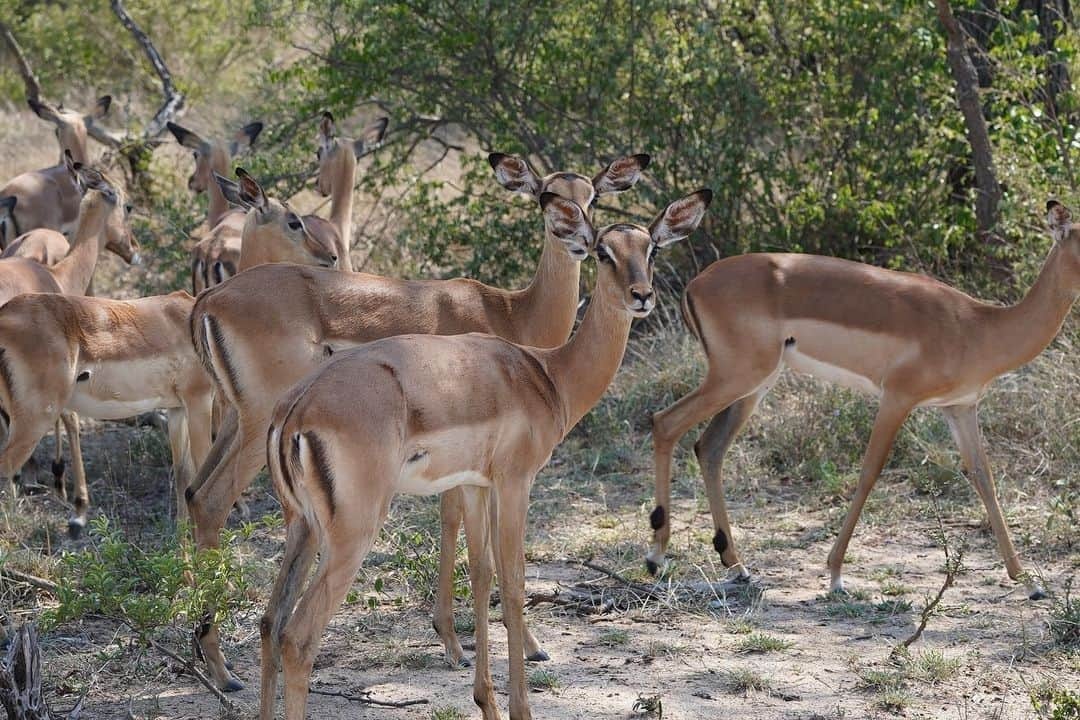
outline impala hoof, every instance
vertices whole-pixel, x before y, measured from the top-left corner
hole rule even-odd
[[[1030,594],[1028,599],[1035,601],[1046,599],[1048,595],[1045,590],[1045,589],[1040,586],[1036,586]]]
[[[81,535],[86,523],[85,519],[81,518],[73,518],[68,521],[68,532],[69,538],[73,540],[78,539]]]
[[[244,684],[235,678],[230,678],[221,689],[224,692],[228,693],[237,692],[245,688]]]
[[[546,662],[550,660],[550,657],[548,653],[541,649],[531,654],[526,657],[527,660],[533,662]]]
[[[651,559],[647,558],[645,562],[647,570],[651,576],[656,577],[660,569],[658,564]]]

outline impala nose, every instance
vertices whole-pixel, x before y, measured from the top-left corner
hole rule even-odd
[[[652,288],[632,288],[630,291],[632,296],[638,303],[639,307],[645,307],[654,294]]]

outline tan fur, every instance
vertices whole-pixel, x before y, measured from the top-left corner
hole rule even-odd
[[[54,124],[60,146],[60,162],[54,166],[21,174],[0,187],[0,198],[13,197],[17,200],[11,217],[0,218],[0,247],[5,249],[19,234],[40,228],[46,228],[65,233],[73,231],[78,218],[81,194],[76,182],[65,166],[64,153],[69,152],[75,162],[85,165],[89,162],[86,139],[87,135],[86,124],[94,117],[101,117],[107,112],[109,100],[103,97],[94,113],[85,115],[43,103],[31,104],[32,109],[43,119]]]
[[[304,719],[310,674],[324,629],[340,605],[382,526],[392,497],[399,492],[426,494],[458,487],[463,497],[476,622],[476,665],[473,695],[486,720],[499,719],[488,659],[488,610],[494,554],[509,650],[509,710],[512,720],[531,719],[525,678],[524,573],[524,536],[530,486],[558,443],[603,394],[622,361],[632,318],[648,315],[653,288],[650,252],[655,244],[673,242],[691,232],[701,217],[667,235],[661,227],[613,226],[594,234],[583,210],[567,200],[545,193],[542,197],[548,227],[562,227],[561,242],[582,246],[613,259],[599,265],[597,286],[579,330],[569,342],[551,350],[523,346],[489,335],[412,335],[388,338],[342,353],[288,392],[274,410],[267,443],[272,479],[289,521],[286,555],[261,625],[263,648],[260,718],[273,719],[278,669],[283,670],[285,720]],[[310,585],[299,594],[316,549],[320,564]],[[711,194],[700,193],[686,199],[704,209]],[[560,218],[566,206],[575,219]]]
[[[211,384],[192,348],[187,328],[194,299],[183,291],[169,295],[126,301],[38,293],[19,295],[0,308],[0,346],[7,375],[0,382],[0,404],[10,419],[9,435],[0,456],[0,478],[9,478],[29,457],[40,438],[51,429],[63,409],[100,419],[119,419],[156,409],[179,410],[179,415],[170,414],[170,436],[183,436],[184,443],[173,443],[173,472],[180,520],[187,517],[184,493],[198,463],[203,462],[210,445]],[[80,458],[74,457],[76,480],[75,513],[70,522],[75,527],[84,527],[89,500]]]
[[[289,387],[324,362],[332,351],[404,333],[455,334],[486,331],[522,344],[550,347],[564,342],[571,332],[577,309],[579,265],[563,242],[549,232],[534,281],[524,290],[506,291],[466,279],[438,281],[402,281],[377,276],[287,265],[265,266],[253,269],[200,296],[192,315],[193,338],[198,349],[216,344],[206,333],[207,317],[219,331],[224,345],[206,359],[222,395],[228,398],[238,416],[234,432],[221,432],[215,439],[212,462],[200,469],[190,507],[199,546],[215,546],[231,507],[266,461],[263,447],[274,401]],[[565,172],[538,177],[523,159],[495,154],[491,162],[502,185],[538,198],[542,192],[552,192],[588,208],[596,195],[595,184],[602,184],[610,193],[631,187],[649,161],[645,156],[618,160],[593,179]],[[456,539],[463,511],[459,493],[451,492],[443,497],[443,549],[435,623],[451,664],[458,665],[465,656],[453,628],[452,570]],[[234,680],[224,670],[224,660],[213,631],[200,641],[212,675],[222,688]],[[539,644],[529,635],[526,643],[531,657],[543,657]],[[227,367],[212,362],[213,358],[228,359]]]
[[[387,118],[377,120],[362,131],[358,139],[338,136],[333,117],[325,112],[318,130],[318,146],[319,172],[317,184],[320,193],[331,198],[330,220],[337,229],[339,236],[338,254],[340,270],[353,271],[351,259],[353,192],[355,181],[357,158],[369,148],[381,141],[387,125]]]
[[[1025,363],[1042,351],[1058,332],[1080,290],[1080,227],[1069,225],[1067,211],[1055,203],[1049,216],[1057,240],[1036,283],[1024,300],[1012,308],[983,303],[931,278],[832,258],[789,254],[765,254],[734,257],[715,262],[688,285],[685,300],[700,325],[697,329],[708,360],[708,370],[700,387],[654,417],[656,503],[666,520],[655,532],[649,562],[662,562],[670,533],[670,469],[673,446],[696,423],[715,416],[697,445],[724,564],[746,574],[736,551],[723,497],[721,472],[724,453],[784,365],[876,395],[881,403],[852,506],[828,559],[833,590],[842,590],[842,560],[863,504],[887,459],[896,434],[910,411],[919,406],[942,406],[987,512],[1010,578],[1026,581],[1035,596],[1043,592],[1034,579],[1023,571],[1003,518],[979,436],[976,415],[978,401],[995,378]]]

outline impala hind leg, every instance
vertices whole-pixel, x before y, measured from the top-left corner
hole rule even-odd
[[[1044,588],[1028,573],[1024,571],[1013,543],[999,503],[991,469],[986,455],[977,417],[977,405],[967,405],[942,408],[955,441],[960,451],[970,479],[986,509],[989,521],[1010,578],[1025,584],[1032,600],[1044,599],[1046,595]]]
[[[261,654],[260,718],[272,720],[276,698],[278,675],[281,669],[281,637],[306,581],[315,557],[317,546],[315,536],[305,518],[298,514],[288,523],[286,545],[283,560],[269,600],[267,609],[260,623]]]
[[[257,433],[242,421],[239,425],[236,436],[219,463],[210,473],[198,491],[187,493],[187,504],[195,529],[196,544],[200,549],[219,546],[220,534],[235,501],[265,463],[265,432],[270,423],[268,416],[263,416],[263,423]],[[232,673],[222,651],[219,628],[208,619],[200,627],[197,634],[198,647],[212,678],[219,688],[226,691],[235,691],[243,688],[243,684]]]
[[[740,578],[749,578],[749,573],[739,559],[729,521],[723,489],[722,471],[724,458],[732,443],[753,413],[760,401],[768,391],[767,387],[752,395],[737,401],[716,415],[703,432],[694,449],[701,468],[714,525],[713,547],[720,554],[723,565],[728,568],[733,568]]]
[[[68,534],[73,539],[78,538],[86,525],[89,505],[89,495],[84,463],[81,448],[80,427],[78,415],[73,412],[65,412],[60,414],[60,420],[63,424],[68,438],[71,460],[73,479],[74,511],[68,522]]]
[[[830,592],[843,593],[844,589],[841,571],[845,554],[853,532],[869,494],[877,480],[889,456],[897,433],[913,407],[912,403],[886,393],[882,396],[869,442],[864,457],[857,488],[839,534],[828,557],[828,565],[830,572]]]
[[[474,604],[476,656],[473,693],[475,703],[481,709],[483,720],[501,720],[495,698],[490,670],[489,643],[489,615],[491,588],[493,575],[492,555],[490,489],[477,487],[460,489],[469,559],[469,570]]]
[[[304,593],[295,611],[287,622],[280,641],[284,691],[285,720],[304,720],[313,662],[321,643],[322,636],[332,616],[343,602],[365,558],[385,521],[391,493],[385,492],[385,496],[366,498],[362,508],[357,504],[357,512],[346,520],[340,514],[321,544],[319,568],[314,579]]]
[[[190,450],[190,440],[188,420],[186,412],[181,408],[170,408],[167,413],[167,421],[172,463],[172,477],[174,486],[176,502],[176,525],[177,529],[181,528],[188,520],[186,492],[194,474]]]
[[[653,544],[646,558],[648,571],[655,575],[664,563],[671,527],[671,479],[673,450],[679,439],[695,425],[769,384],[779,371],[783,345],[779,342],[776,347],[755,357],[748,353],[727,359],[710,357],[709,371],[699,387],[653,417],[654,468],[655,472],[655,506],[650,516],[650,522],[653,532]]]
[[[465,656],[454,626],[454,598],[453,593],[454,577],[457,555],[457,542],[458,532],[464,517],[464,501],[461,488],[455,488],[440,494],[440,518],[441,532],[437,597],[433,613],[433,628],[443,642],[447,662],[452,667],[467,667],[470,663]]]

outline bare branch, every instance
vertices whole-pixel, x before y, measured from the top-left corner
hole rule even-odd
[[[20,46],[7,24],[0,20],[0,33],[9,49],[14,56],[25,85],[27,100],[38,102],[41,94],[41,87]]]
[[[121,0],[109,0],[112,11],[141,47],[161,81],[164,102],[143,132],[144,139],[151,139],[161,134],[165,129],[167,122],[175,118],[184,105],[185,99],[182,93],[176,88],[171,74],[164,61],[151,40],[126,10]]]
[[[2,567],[0,570],[0,575],[14,581],[27,584],[40,589],[55,593],[59,590],[59,586],[55,583],[46,579],[42,578],[7,567]]]

